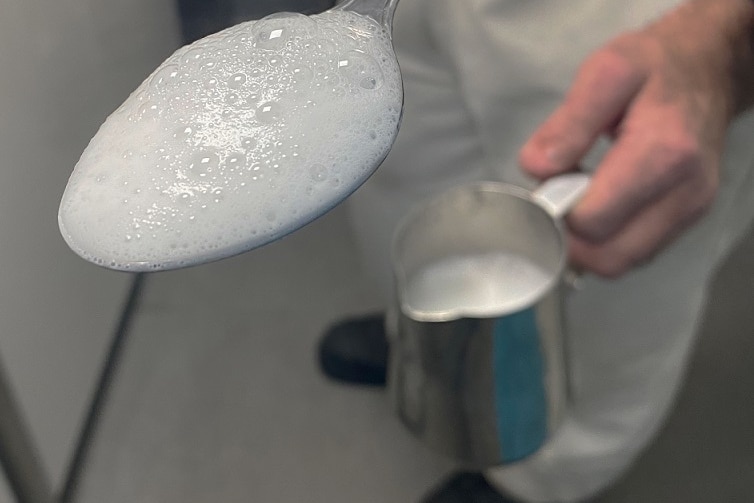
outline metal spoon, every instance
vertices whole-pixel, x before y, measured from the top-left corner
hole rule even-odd
[[[404,104],[400,74],[391,41],[393,15],[399,0],[347,0],[325,13],[310,17],[290,13],[232,27],[180,49],[161,65],[100,128],[75,168],[61,202],[59,220],[62,236],[75,252],[95,264],[116,270],[151,271],[188,267],[242,253],[289,234],[318,217],[349,196],[377,169],[393,145]],[[275,82],[285,82],[285,89],[276,87]],[[346,129],[334,130],[337,123]]]
[[[392,33],[392,24],[396,7],[399,0],[346,0],[336,5],[332,10],[339,10],[350,11],[372,18],[385,28],[388,33]]]

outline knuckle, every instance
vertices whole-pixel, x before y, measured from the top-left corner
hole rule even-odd
[[[699,177],[703,167],[702,150],[698,139],[684,131],[669,131],[661,138],[655,148],[654,161],[652,165],[655,177],[664,185],[671,186],[681,182]]]
[[[602,243],[607,240],[613,231],[612,227],[607,224],[604,220],[604,216],[599,214],[592,214],[582,215],[574,211],[565,218],[570,232],[584,241],[594,245]]]
[[[593,263],[592,266],[593,272],[602,277],[608,279],[617,279],[625,274],[630,269],[630,265],[627,262],[613,258],[609,258]]]
[[[618,249],[613,247],[604,249],[594,259],[589,266],[595,274],[607,279],[618,279],[633,269],[647,262],[651,258],[640,250]]]
[[[604,242],[610,238],[615,233],[619,227],[619,224],[609,220],[604,216],[600,216],[600,218],[596,218],[589,224],[582,227],[581,231],[583,236],[588,240],[594,243]]]
[[[609,81],[623,80],[633,74],[636,70],[635,66],[626,49],[625,44],[616,41],[607,45],[591,54],[582,67],[582,71],[592,71],[602,79]]]

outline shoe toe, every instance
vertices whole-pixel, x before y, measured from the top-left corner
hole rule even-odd
[[[381,386],[385,386],[388,351],[388,346],[384,326],[384,315],[372,315],[366,317],[350,319],[336,324],[329,328],[320,342],[319,351],[319,361],[323,373],[329,377],[338,381],[353,384]]]
[[[459,472],[451,475],[423,499],[421,503],[517,503],[506,497],[493,488],[482,474],[478,472]]]

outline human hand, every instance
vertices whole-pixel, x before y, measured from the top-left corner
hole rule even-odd
[[[683,4],[643,30],[623,34],[596,51],[581,67],[565,100],[525,144],[520,154],[520,164],[529,174],[542,179],[574,169],[599,137],[607,134],[613,142],[599,165],[587,194],[567,217],[572,266],[607,277],[617,277],[649,260],[705,214],[715,198],[719,181],[720,159],[727,127],[734,115],[751,102],[754,66],[754,2],[747,0],[693,0]]]

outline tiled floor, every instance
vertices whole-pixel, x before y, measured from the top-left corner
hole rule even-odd
[[[187,270],[149,276],[128,345],[97,435],[77,500],[81,503],[307,502],[326,503],[413,502],[453,466],[420,447],[392,417],[383,392],[334,385],[319,375],[314,357],[317,337],[329,322],[345,314],[368,312],[379,306],[362,277],[342,209],[338,209],[287,239],[236,258]],[[626,478],[601,499],[600,503],[634,502],[693,503],[754,502],[754,407],[751,398],[754,388],[754,241],[747,241],[722,273],[682,398],[661,436]]]

